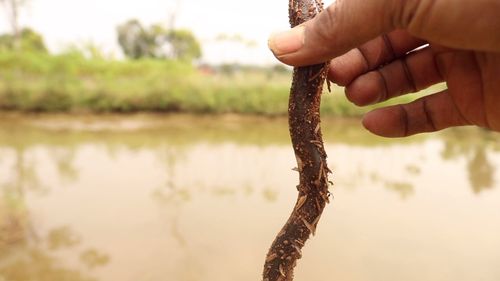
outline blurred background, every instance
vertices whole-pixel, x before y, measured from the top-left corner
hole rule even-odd
[[[215,280],[259,280],[267,248],[293,208],[298,180],[286,118],[291,69],[277,63],[266,47],[269,33],[288,28],[287,1],[171,0],[158,1],[0,0],[0,281],[66,280],[175,281]],[[360,116],[370,108],[358,108],[347,102],[340,87],[332,87],[332,93],[323,94],[322,114],[324,139],[334,183],[334,201],[325,211],[316,236],[307,244],[297,269],[296,279],[312,281],[332,280],[355,281],[419,280],[446,281],[467,280],[500,281],[500,193],[497,168],[500,163],[500,136],[477,128],[460,128],[402,139],[384,139],[368,134],[360,125]],[[387,103],[406,102],[446,87],[441,85]]]

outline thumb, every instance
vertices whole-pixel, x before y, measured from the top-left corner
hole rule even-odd
[[[414,1],[386,0],[338,0],[308,22],[285,32],[272,35],[269,40],[269,47],[280,61],[290,65],[301,66],[325,62],[348,51],[353,48],[395,28],[402,12],[402,6]]]

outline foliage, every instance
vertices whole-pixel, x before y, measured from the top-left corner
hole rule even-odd
[[[121,47],[124,54],[128,57],[134,59],[145,57],[152,57],[151,48],[151,44],[149,36],[146,31],[138,20],[129,20],[129,21],[117,27],[118,41]]]
[[[0,53],[0,109],[9,110],[55,112],[130,112],[145,111],[207,113],[228,113],[278,115],[285,115],[287,112],[291,73],[290,69],[279,67],[245,67],[235,65],[199,70],[190,63],[178,60],[139,59],[118,61],[85,56],[76,50],[55,56],[46,53],[5,51]],[[322,114],[341,116],[359,116],[368,109],[353,106],[344,96],[341,88],[333,87],[333,93],[323,95]],[[405,96],[390,102],[406,102],[418,96]]]
[[[192,59],[196,59],[200,58],[202,54],[200,46],[193,34],[188,30],[181,29],[177,30],[171,30],[168,32],[166,37],[171,46],[172,51],[171,58],[183,60],[187,61]]]
[[[21,32],[19,22],[19,17],[20,9],[27,4],[30,0],[0,0],[0,4],[2,4],[4,8],[5,12],[11,28],[11,33],[13,36],[13,48],[17,50],[20,48]]]
[[[29,28],[25,28],[21,30],[20,34],[18,50],[22,51],[33,52],[48,52],[46,47],[42,36],[33,30]],[[16,49],[16,37],[12,34],[2,34],[0,37],[0,51],[11,50]]]
[[[69,55],[82,56],[89,59],[98,59],[102,60],[109,59],[113,59],[115,55],[105,53],[100,46],[91,41],[84,41],[79,44],[71,44],[67,46],[62,50],[61,54],[65,55]]]
[[[127,22],[117,27],[118,41],[123,51],[126,56],[133,59],[146,58],[166,58],[190,61],[201,57],[201,48],[197,40],[190,30],[177,29],[168,30],[159,25],[153,25],[148,28],[143,27],[139,21],[134,19]]]

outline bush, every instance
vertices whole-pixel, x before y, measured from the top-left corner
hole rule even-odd
[[[99,58],[87,59],[76,50],[67,53],[55,56],[44,53],[32,53],[0,52],[0,109],[27,111],[67,112],[76,111],[103,112],[129,112],[144,111],[210,113],[228,113],[282,115],[287,113],[288,99],[291,77],[290,70],[282,68],[237,67],[229,75],[220,69],[208,74],[197,71],[191,64],[181,61],[148,59],[116,61]],[[334,88],[332,94],[325,94],[322,109],[324,115],[350,116],[363,114],[364,110],[352,106],[345,98],[340,88]],[[412,97],[403,97],[407,102]]]

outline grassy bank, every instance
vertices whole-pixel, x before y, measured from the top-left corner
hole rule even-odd
[[[47,54],[3,52],[0,55],[0,109],[33,112],[132,112],[143,111],[166,112],[211,113],[228,113],[282,115],[286,114],[291,72],[281,69],[261,69],[251,68],[235,70],[225,69],[209,73],[200,71],[188,64],[176,61],[157,60],[115,61],[100,59],[88,59],[77,53],[71,53],[55,56]],[[323,105],[323,113],[327,115],[352,116],[362,114],[362,110],[351,105],[344,97],[340,88],[334,88],[333,93],[326,96]]]

